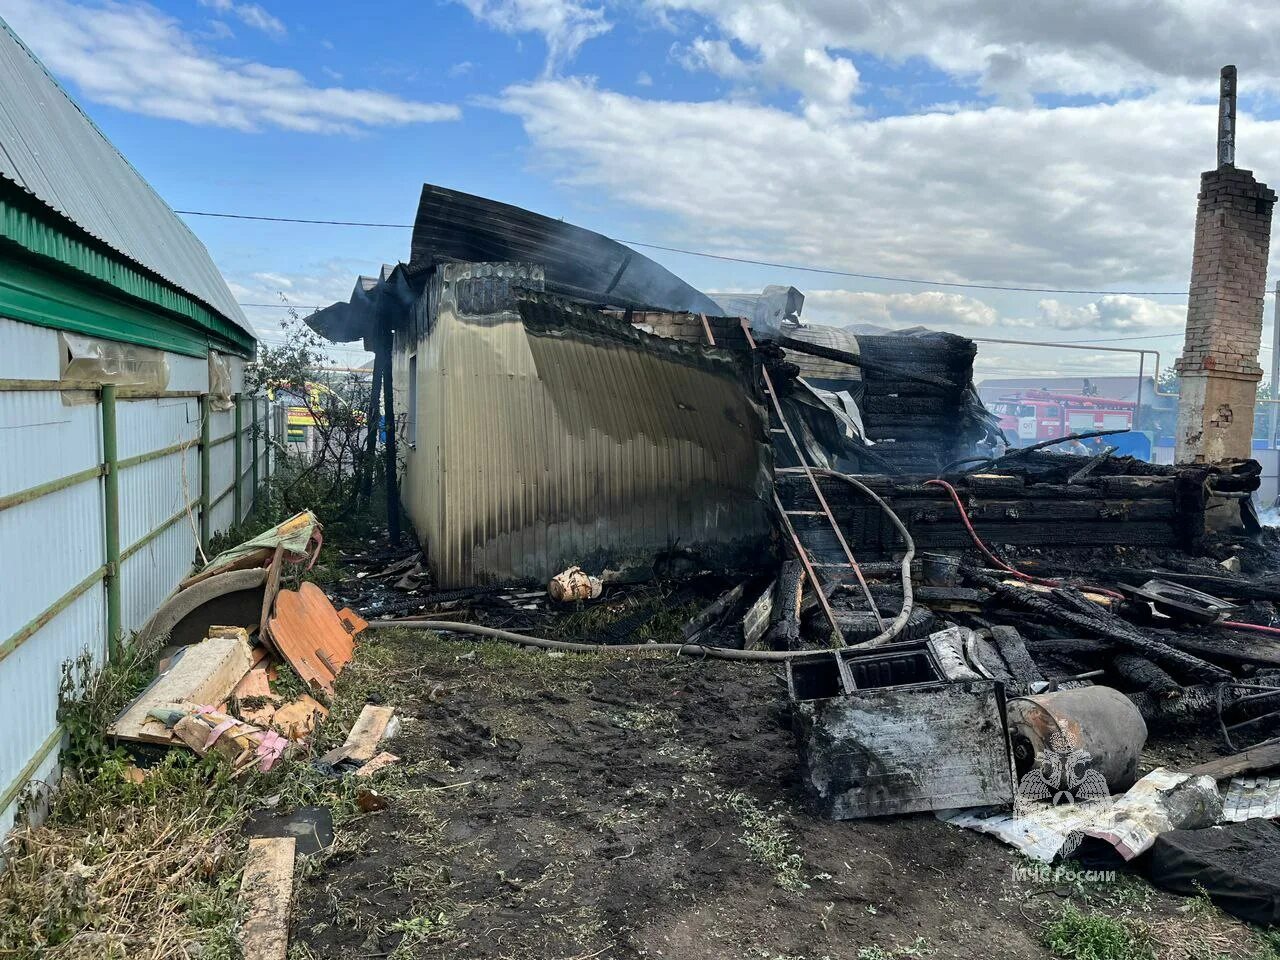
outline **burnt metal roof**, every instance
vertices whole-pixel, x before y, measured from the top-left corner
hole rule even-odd
[[[545,266],[546,291],[597,304],[691,312],[723,317],[723,311],[713,300],[646,256],[600,234],[508,204],[425,183],[412,236],[411,267],[418,268],[445,262],[526,262]]]
[[[3,20],[0,21],[0,176],[111,249],[215,311],[247,333],[254,332],[203,244],[94,124]]]

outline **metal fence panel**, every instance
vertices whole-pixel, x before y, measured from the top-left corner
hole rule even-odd
[[[56,770],[61,733],[55,717],[63,665],[88,650],[99,663],[106,654],[106,556],[101,399],[93,392],[65,393],[0,385],[0,570],[6,603],[0,604],[0,760],[0,837],[11,827],[22,789],[26,782],[51,778]],[[125,634],[137,630],[191,569],[196,553],[201,474],[200,401],[194,397],[167,396],[156,399],[116,398],[116,422],[120,531],[120,619]],[[57,333],[0,317],[0,381],[56,381],[59,376]],[[246,515],[253,503],[251,426],[255,417],[246,403],[240,440],[228,440],[210,449],[211,533],[233,525],[234,494],[218,498],[235,480],[236,447],[241,450],[243,508]],[[208,361],[168,354],[170,393],[208,389]],[[213,413],[209,433],[215,440],[235,430],[234,411]],[[269,453],[259,439],[258,481],[266,481]],[[233,383],[243,383],[242,362],[232,357]],[[259,419],[268,415],[264,404],[259,404]]]

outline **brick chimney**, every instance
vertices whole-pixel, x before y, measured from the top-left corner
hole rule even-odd
[[[1235,168],[1236,67],[1222,68],[1219,116],[1217,169],[1202,174],[1197,215],[1185,341],[1182,355],[1176,363],[1180,384],[1175,456],[1178,463],[1209,463],[1251,457],[1256,390],[1263,373],[1258,361],[1262,326],[1272,211],[1277,195],[1248,171]]]

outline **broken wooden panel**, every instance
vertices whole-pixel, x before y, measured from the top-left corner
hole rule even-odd
[[[280,654],[305,683],[314,684],[332,694],[334,680],[354,654],[354,641],[323,591],[312,582],[304,582],[297,591],[281,590],[276,599],[275,615],[270,621],[269,628],[273,642]]]
[[[804,780],[821,813],[834,819],[849,819],[971,806],[1007,805],[1013,802],[1013,782],[1001,687],[990,680],[959,683],[877,688],[823,699],[793,703],[793,716],[804,760]]]
[[[161,722],[149,716],[150,711],[167,708],[191,709],[196,706],[217,704],[224,701],[252,666],[252,656],[246,631],[240,629],[184,648],[142,694],[127,706],[107,730],[108,736],[123,739],[168,744],[174,741],[173,732]]]

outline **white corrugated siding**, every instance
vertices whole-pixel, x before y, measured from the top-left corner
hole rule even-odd
[[[502,279],[525,266],[453,264],[443,267],[438,311],[431,333],[411,346],[400,342],[394,359],[399,413],[403,416],[410,352],[417,352],[417,448],[407,447],[402,499],[425,546],[432,570],[442,587],[526,577],[544,581],[569,564],[649,557],[673,545],[729,551],[766,540],[770,529],[762,495],[768,487],[762,416],[730,369],[682,361],[649,343],[593,342],[589,337],[531,335],[512,306],[470,316],[457,307],[455,290],[475,274],[480,284],[494,283],[487,301],[500,304]]]
[[[7,641],[105,564],[105,543],[101,477],[0,511],[0,581],[4,584],[0,615],[0,645]],[[105,587],[99,579],[0,661],[0,798],[24,772],[40,781],[57,767],[57,690],[64,663],[86,650],[99,660],[105,652]],[[197,540],[183,506],[200,495],[199,451],[194,442],[190,448],[120,469],[120,520],[122,627],[136,631],[193,567]],[[91,468],[102,461],[101,413],[96,401],[68,406],[57,391],[0,391],[0,498]],[[200,439],[199,402],[195,397],[119,401],[117,405],[117,447],[120,460]],[[0,378],[57,380],[59,375],[57,332],[0,317]],[[168,354],[171,391],[201,390],[207,386],[207,362]],[[212,490],[215,496],[230,485],[234,474],[235,440],[214,447],[211,458]],[[252,416],[246,403],[243,423],[244,513],[252,507],[249,428]],[[229,494],[211,514],[214,533],[232,524],[233,497]],[[228,411],[212,417],[211,436],[217,438],[234,430],[234,412]],[[11,826],[17,805],[13,801],[0,808],[0,837]],[[259,480],[265,479],[267,451],[259,442]],[[233,384],[241,388],[242,362],[233,359]],[[162,532],[130,551],[162,526]]]

